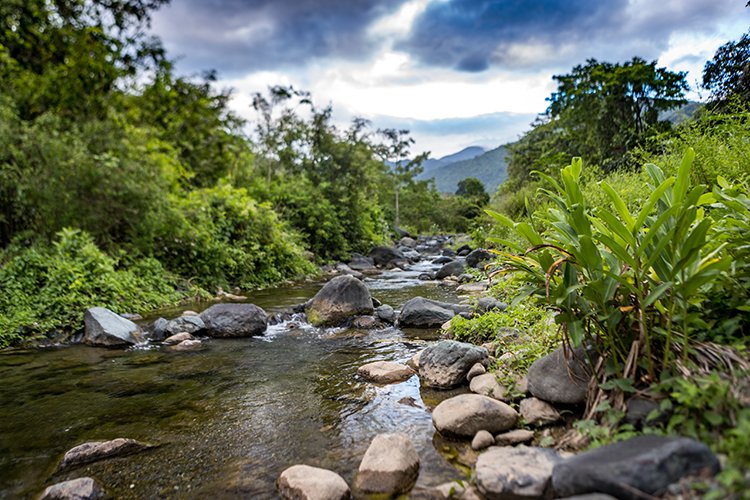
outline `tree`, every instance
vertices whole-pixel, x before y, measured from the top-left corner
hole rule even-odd
[[[727,101],[732,96],[737,96],[743,100],[750,100],[750,32],[743,35],[738,42],[730,41],[718,48],[712,60],[707,62],[703,71],[703,87],[710,91],[712,99],[719,102]]]
[[[621,64],[615,64],[589,59],[586,64],[574,67],[571,73],[552,77],[559,83],[557,89],[548,99],[550,104],[546,112],[551,121],[558,121],[558,126],[563,128],[571,148],[567,153],[576,156],[582,156],[608,170],[615,168],[623,162],[627,152],[644,143],[647,137],[670,126],[668,122],[659,121],[659,113],[684,104],[684,92],[688,89],[684,72],[675,73],[663,68],[656,68],[656,60],[649,63],[635,56],[631,61]]]
[[[473,177],[469,177],[458,182],[458,188],[455,194],[458,196],[469,199],[480,206],[486,205],[489,201],[489,195],[487,194],[483,184],[477,179]]]

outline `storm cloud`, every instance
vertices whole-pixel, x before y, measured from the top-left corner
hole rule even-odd
[[[559,66],[570,66],[591,57],[614,61],[629,59],[635,55],[647,58],[656,57],[668,44],[672,33],[678,30],[710,30],[718,19],[724,18],[733,7],[731,3],[714,0],[662,0],[658,2],[631,0],[539,0],[531,2],[524,0],[448,0],[431,3],[416,20],[409,37],[398,44],[398,48],[409,53],[424,65],[446,67],[465,72],[481,72],[493,67],[508,69],[536,69]]]
[[[366,58],[377,48],[365,31],[373,22],[397,8],[405,0],[297,0],[293,1],[271,0],[173,0],[171,5],[156,13],[153,20],[153,29],[163,40],[170,54],[177,54],[183,68],[194,71],[216,69],[222,74],[229,75],[250,71],[300,67],[319,58],[340,58],[345,59]]]

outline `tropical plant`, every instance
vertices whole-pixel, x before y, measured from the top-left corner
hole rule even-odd
[[[557,311],[556,322],[561,325],[568,342],[573,345],[589,344],[597,348],[602,360],[597,365],[600,382],[610,378],[610,387],[628,388],[635,384],[655,382],[662,371],[670,371],[673,362],[685,363],[688,357],[691,335],[706,326],[695,306],[702,304],[704,287],[719,279],[730,266],[729,259],[722,258],[727,243],[716,244],[709,239],[716,222],[705,213],[718,197],[700,185],[690,188],[690,169],[695,154],[689,149],[685,154],[676,176],[667,176],[654,163],[643,166],[650,180],[646,197],[638,209],[631,211],[615,190],[605,182],[600,183],[614,209],[587,207],[580,185],[582,164],[578,157],[560,172],[560,183],[546,174],[539,173],[546,186],[540,194],[552,204],[542,218],[547,231],[540,232],[534,220],[516,223],[498,212],[488,211],[501,225],[512,229],[527,241],[529,249],[508,241],[496,240],[519,253],[502,253],[503,272],[521,272],[530,284],[524,294],[536,297]]]

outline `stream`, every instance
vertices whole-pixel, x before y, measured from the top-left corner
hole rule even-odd
[[[393,327],[377,330],[317,329],[301,322],[271,326],[264,337],[233,339],[208,339],[200,352],[174,352],[158,345],[119,350],[72,345],[32,350],[12,350],[0,354],[0,498],[33,498],[53,482],[85,476],[95,477],[114,498],[277,498],[274,481],[285,468],[300,463],[336,470],[351,485],[360,461],[372,438],[378,433],[398,431],[410,435],[422,462],[417,486],[432,486],[465,476],[455,462],[456,449],[435,435],[429,409],[455,393],[421,388],[417,376],[399,384],[380,386],[363,381],[356,374],[357,367],[376,360],[406,361],[438,335],[434,330],[401,330]],[[397,308],[414,296],[457,302],[455,289],[417,280],[418,274],[438,268],[425,260],[404,271],[389,271],[365,281],[376,299]],[[86,441],[119,438],[131,438],[159,446],[144,453],[97,462],[62,473],[54,472],[65,451]],[[323,282],[267,289],[248,294],[248,300],[270,313],[282,311],[315,295]],[[178,316],[183,308],[199,311],[211,304],[193,304],[159,313],[169,318]]]

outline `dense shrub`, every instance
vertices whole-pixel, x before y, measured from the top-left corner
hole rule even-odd
[[[103,306],[120,313],[145,311],[176,302],[191,290],[176,287],[176,278],[165,271],[159,262],[152,258],[129,259],[124,255],[112,258],[96,246],[90,234],[79,230],[65,229],[59,232],[51,245],[37,244],[29,246],[21,239],[0,253],[0,288],[3,292],[0,296],[0,348],[12,343],[53,331],[74,331],[82,328],[83,313],[87,307]]]

